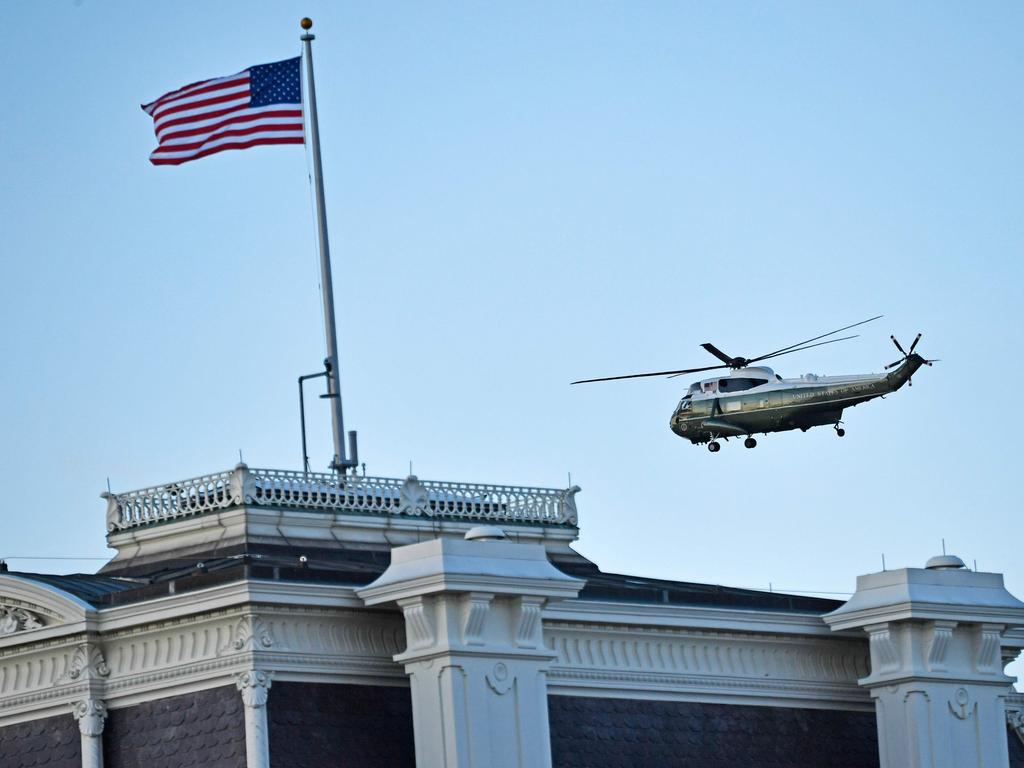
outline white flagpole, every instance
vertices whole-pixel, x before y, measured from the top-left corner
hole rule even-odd
[[[349,460],[346,455],[342,407],[336,325],[333,296],[333,289],[326,216],[318,126],[311,43],[316,37],[308,31],[312,28],[312,20],[304,17],[300,23],[305,32],[299,38],[303,42],[306,76],[306,108],[308,112],[309,140],[312,149],[313,171],[318,229],[323,309],[327,351],[325,364],[328,368],[328,397],[330,406],[335,454],[331,464],[332,469],[341,472],[356,465],[356,455]],[[350,436],[354,455],[355,451],[355,436],[353,432]]]

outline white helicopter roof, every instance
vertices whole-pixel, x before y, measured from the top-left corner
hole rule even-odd
[[[742,368],[733,369],[728,372],[700,380],[699,384],[708,381],[717,381],[723,378],[765,378],[771,380],[775,379],[775,373],[772,368],[765,366],[750,366]]]
[[[728,375],[731,377],[749,377],[752,375],[758,375],[763,374],[770,378],[774,378],[775,374],[773,369],[767,366],[750,366],[731,370]]]
[[[773,369],[767,366],[749,366],[740,368],[692,383],[690,389],[691,393],[698,392],[705,383],[717,382],[724,378],[745,379],[753,379],[766,382],[778,380]],[[751,387],[756,385],[750,384]]]

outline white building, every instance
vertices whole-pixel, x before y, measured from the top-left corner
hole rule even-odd
[[[238,467],[231,471],[107,497],[108,542],[117,554],[96,576],[0,572],[0,763],[2,767],[346,766],[470,767],[789,766],[795,768],[1024,767],[1024,698],[1013,693],[1003,667],[1024,647],[1024,605],[1004,590],[1001,575],[966,571],[955,558],[936,558],[927,566],[861,576],[855,596],[847,602],[605,574],[570,547],[579,534],[574,489],[560,490],[315,475]]]

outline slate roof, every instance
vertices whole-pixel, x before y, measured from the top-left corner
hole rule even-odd
[[[307,768],[311,766],[343,766],[347,768],[415,768],[411,696],[409,688],[338,684],[274,682],[268,701],[268,725],[271,765],[275,768]]]
[[[638,768],[646,766],[662,768],[736,768],[879,768],[875,713],[868,712],[566,696],[548,696],[553,768]]]
[[[105,768],[187,768],[191,766],[202,766],[206,768],[246,768],[246,758],[244,718],[242,699],[233,685],[149,701],[131,707],[110,710],[103,733]]]
[[[1024,744],[1021,739],[1013,729],[1008,726],[1008,741],[1009,763],[1010,768],[1024,768]]]
[[[30,573],[26,572],[13,572],[9,575],[18,576],[55,587],[69,593],[90,604],[96,606],[104,603],[106,597],[114,593],[136,589],[140,586],[140,581],[89,574],[71,574],[65,575]]]
[[[844,602],[835,600],[690,582],[681,582],[603,572],[591,562],[563,561],[555,559],[554,564],[565,573],[586,579],[587,583],[580,594],[580,599],[590,600],[678,605],[700,605],[773,611],[802,612],[820,615],[837,609]]]
[[[77,723],[70,714],[38,719],[0,728],[0,766],[7,768],[81,768],[80,733]]]
[[[170,558],[158,564],[134,567],[129,565],[102,575],[73,574],[65,576],[28,573],[14,574],[63,589],[98,607],[142,601],[175,592],[180,593],[244,578],[289,581],[309,581],[360,586],[370,583],[386,570],[390,562],[390,550],[377,548],[318,549],[275,546],[239,545],[235,547],[187,557]],[[580,555],[552,557],[553,564],[567,574],[587,579],[579,598],[587,600],[656,604],[704,606],[807,613],[820,616],[837,608],[843,603],[836,600],[689,582],[682,582],[602,572],[595,564]],[[300,565],[299,556],[306,556],[307,562]]]

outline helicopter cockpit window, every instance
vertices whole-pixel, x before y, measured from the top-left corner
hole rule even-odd
[[[719,380],[719,391],[724,392],[736,392],[750,389],[761,385],[768,382],[764,379],[742,378],[727,378]]]
[[[690,395],[687,395],[682,398],[677,409],[681,412],[685,412],[690,410],[692,406],[692,401]]]

